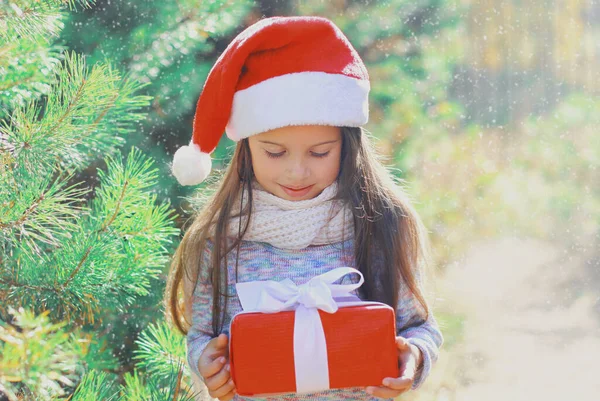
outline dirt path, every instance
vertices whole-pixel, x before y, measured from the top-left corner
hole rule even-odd
[[[594,254],[591,247],[586,250],[566,250],[537,240],[510,238],[473,245],[463,261],[450,266],[437,285],[438,291],[445,302],[468,316],[464,329],[464,343],[456,346],[449,354],[443,354],[440,359],[447,373],[451,369],[455,377],[452,388],[443,389],[436,395],[436,400],[479,401],[566,401],[600,401],[600,251],[597,247]]]

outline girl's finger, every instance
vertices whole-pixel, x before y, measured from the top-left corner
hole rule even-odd
[[[388,378],[384,379],[384,387],[386,387],[390,388],[394,390],[400,390],[404,391],[408,390],[411,386],[413,382],[413,379],[408,377],[402,377],[398,378]]]
[[[210,358],[214,359],[218,356],[223,355],[228,355],[228,338],[226,334],[222,333],[216,337],[211,339],[206,346],[202,354]]]
[[[223,397],[221,397],[217,398],[221,401],[228,401],[232,399],[235,395],[235,393],[234,392],[230,392],[230,393]]]
[[[232,379],[230,377],[224,384],[224,385],[208,393],[214,398],[219,398],[224,397],[228,394],[234,390],[235,386]]]
[[[409,344],[405,337],[398,336],[397,338],[396,336],[396,344],[399,350],[403,350],[409,347]]]
[[[213,376],[221,371],[227,361],[226,357],[220,356],[214,359],[206,357],[201,357],[199,362],[199,366],[198,366],[201,376],[205,378],[205,380]]]
[[[235,390],[227,394],[227,395],[220,397],[219,398],[220,401],[228,401],[232,399],[236,395]]]
[[[394,398],[398,396],[398,395],[402,393],[402,391],[391,389],[387,387],[381,386],[370,386],[366,388],[367,393],[368,393],[374,396],[382,398]],[[371,390],[371,392],[368,391]]]
[[[227,349],[228,345],[228,337],[225,333],[221,333],[216,339],[215,346],[216,349],[224,350]]]
[[[230,378],[230,372],[228,369],[230,365],[226,365],[223,369],[215,375],[206,379],[205,382],[208,389],[212,391],[216,391],[227,383]],[[223,393],[223,395],[225,394],[227,393]]]

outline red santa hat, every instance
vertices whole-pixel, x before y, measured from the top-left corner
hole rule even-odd
[[[172,164],[172,173],[181,185],[195,185],[201,183],[211,171],[210,153],[214,151],[224,131],[231,140],[237,141],[255,134],[286,126],[298,125],[360,126],[367,123],[369,114],[368,95],[370,88],[368,72],[362,60],[347,38],[335,24],[326,18],[311,16],[296,16],[292,17],[273,17],[260,20],[235,37],[218,59],[209,74],[197,104],[193,125],[193,134],[190,144],[177,149]]]

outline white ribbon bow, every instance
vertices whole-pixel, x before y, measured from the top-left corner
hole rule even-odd
[[[291,279],[285,279],[279,282],[269,280],[237,283],[236,288],[244,313],[249,312],[275,313],[280,311],[295,310],[294,337],[294,357],[296,381],[296,392],[300,394],[325,390],[330,388],[326,340],[318,308],[328,313],[335,313],[339,307],[367,304],[372,302],[362,302],[350,292],[361,286],[364,282],[364,277],[360,271],[351,267],[341,267],[312,278],[307,283],[297,286]],[[356,273],[360,275],[360,281],[355,284],[342,285],[332,283],[349,273]],[[334,298],[349,297],[353,298],[352,302],[337,302]]]

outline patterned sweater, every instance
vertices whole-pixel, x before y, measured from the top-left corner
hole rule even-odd
[[[238,282],[265,280],[279,281],[288,278],[298,285],[305,283],[311,278],[324,273],[334,268],[346,266],[355,267],[353,251],[353,239],[325,245],[313,245],[297,250],[280,249],[264,242],[242,241],[239,252],[238,273]],[[396,321],[397,335],[404,337],[422,351],[423,359],[423,369],[415,378],[412,389],[418,388],[428,375],[433,363],[437,360],[439,349],[443,342],[443,337],[431,310],[429,319],[420,325],[406,329],[412,323],[421,320],[422,307],[410,292],[402,286],[396,311]],[[196,390],[203,392],[196,400],[211,399],[198,371],[199,358],[206,345],[212,338],[212,287],[205,272],[199,278],[192,299],[192,325],[187,336],[187,359],[195,382]],[[355,388],[333,389],[307,394],[289,394],[266,398],[235,396],[233,400],[273,400],[288,401],[311,400],[315,401],[338,400],[382,400],[366,393],[364,386]],[[228,299],[226,319],[223,332],[229,336],[228,330],[232,317],[243,309],[236,295]],[[237,295],[235,285],[235,254],[228,257],[228,293]],[[335,283],[356,283],[359,279],[358,274],[349,274]],[[209,241],[203,253],[203,266],[207,266],[213,242]],[[358,290],[353,290],[355,295],[360,296]]]

